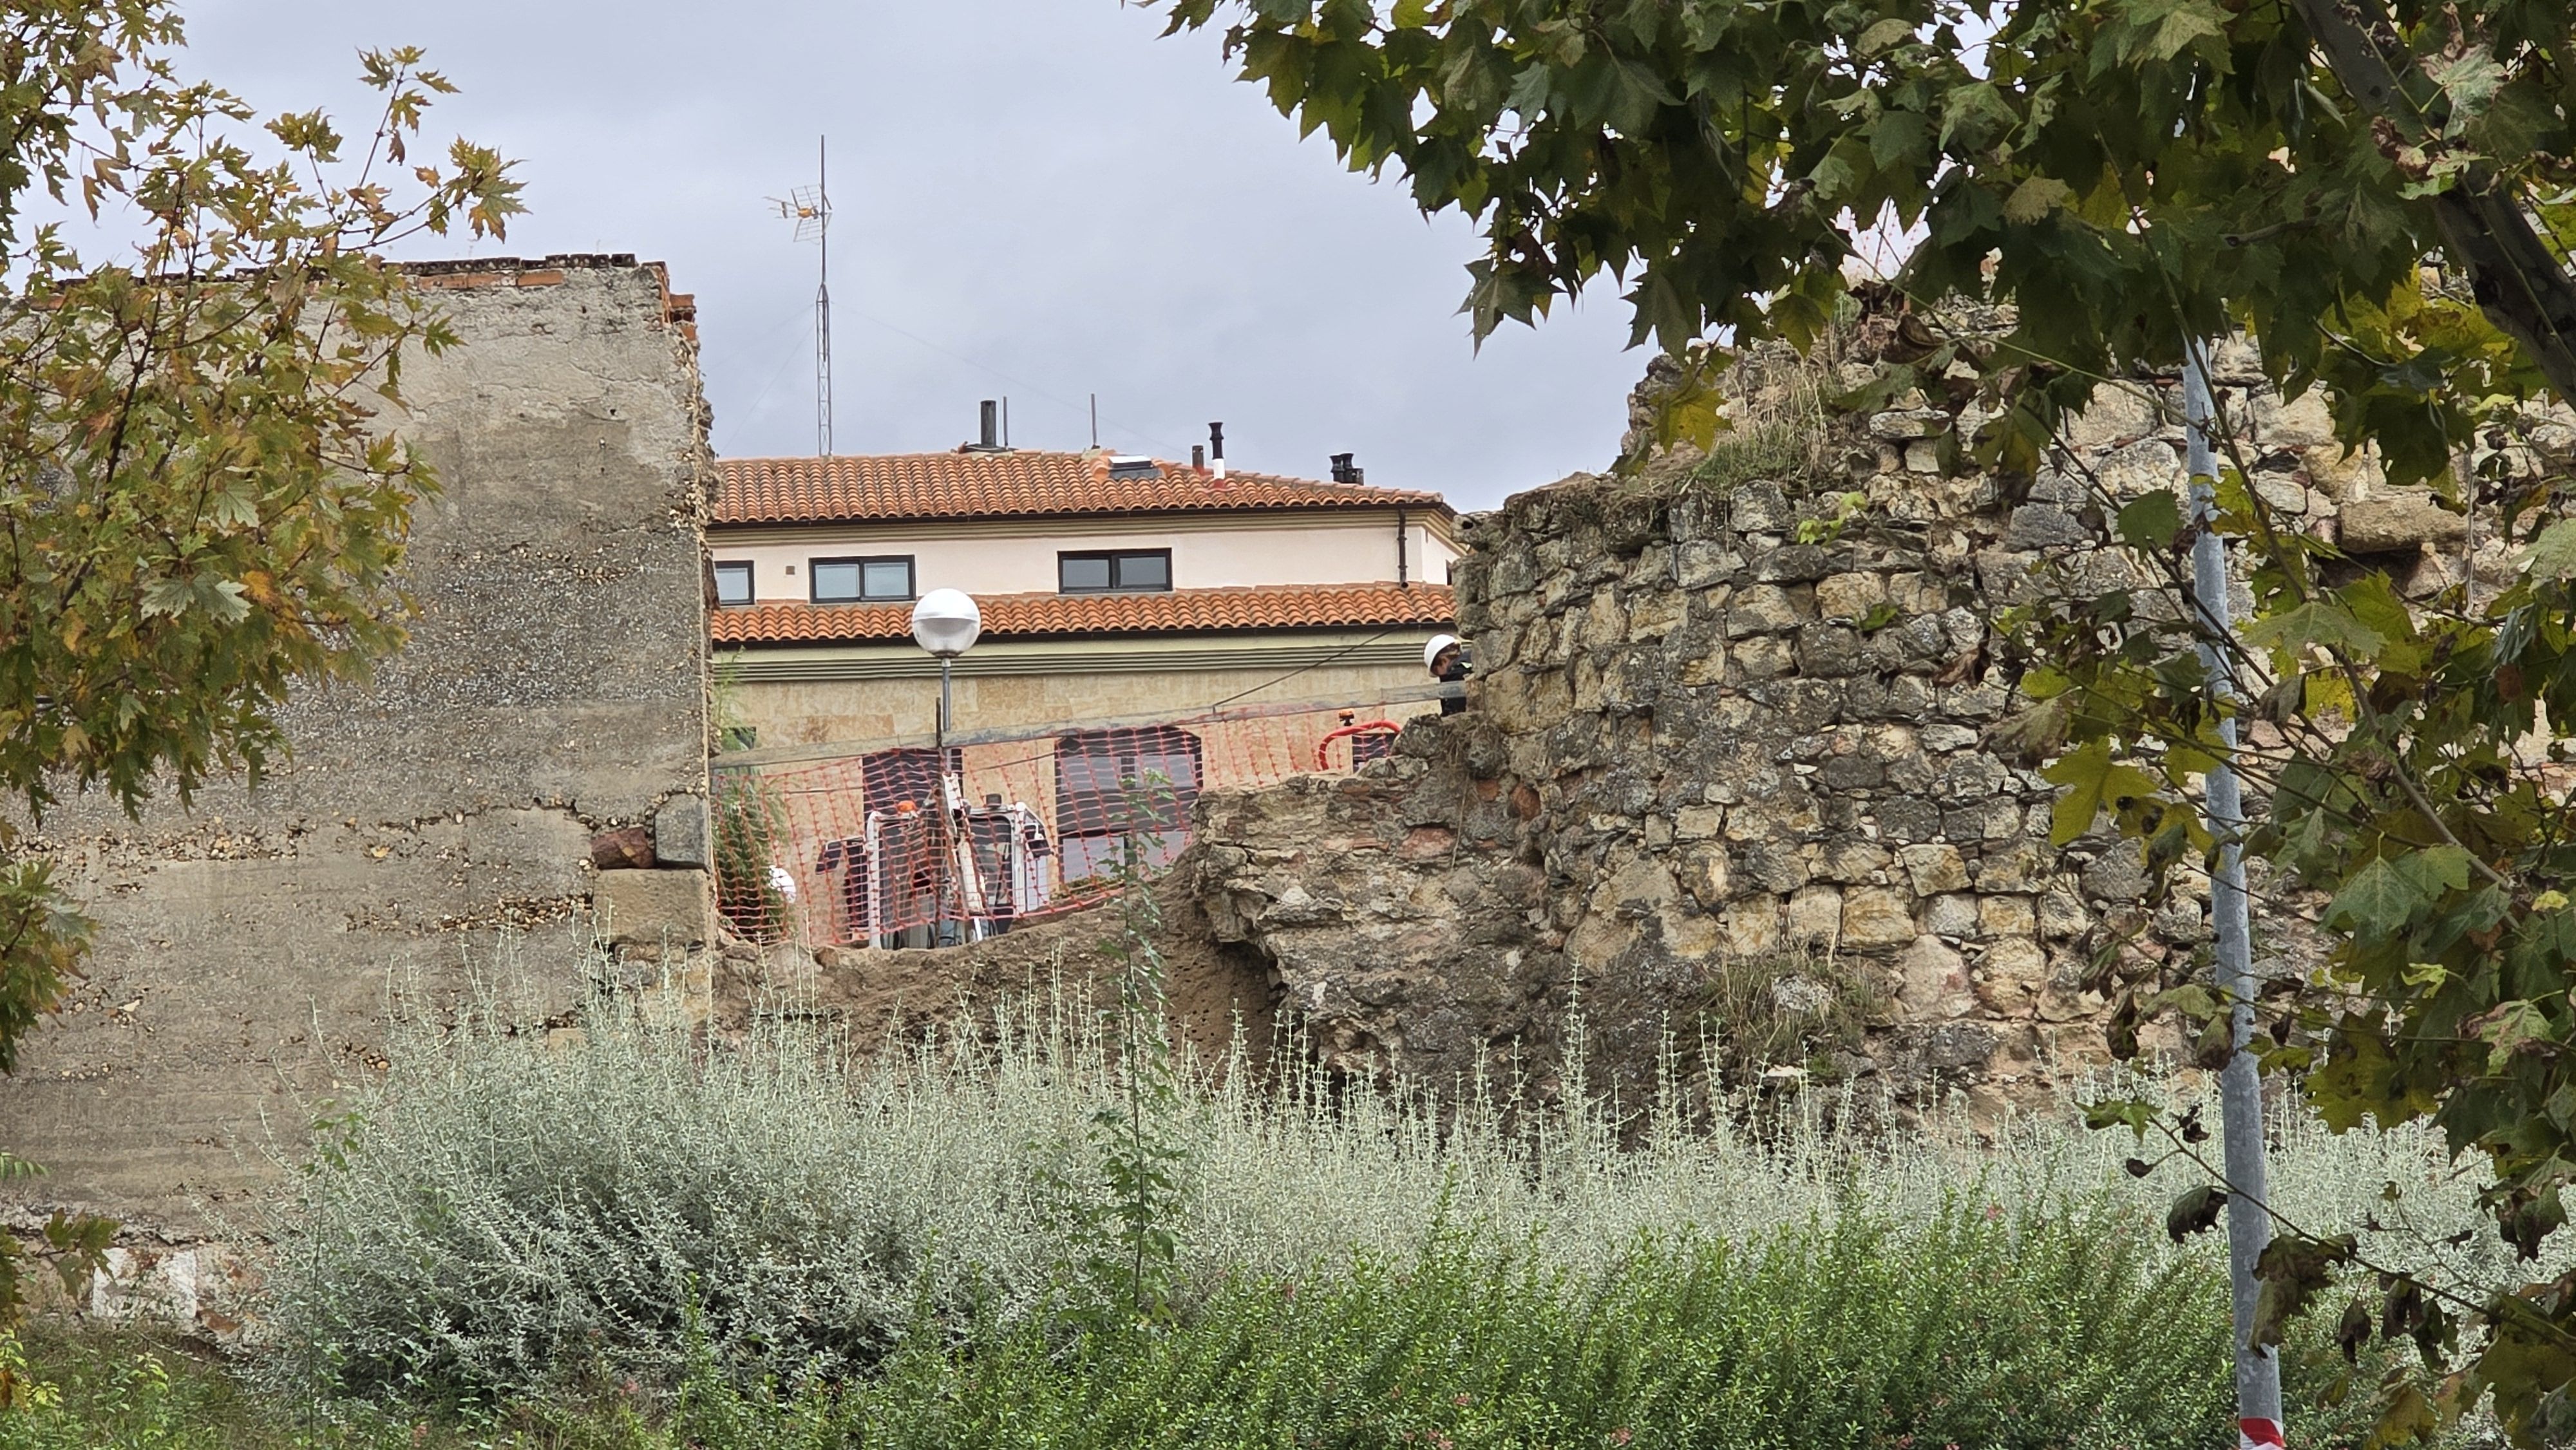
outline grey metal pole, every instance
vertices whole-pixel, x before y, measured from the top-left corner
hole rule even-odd
[[[952,657],[943,654],[940,658],[941,676],[940,697],[935,732],[935,742],[938,751],[939,767],[944,777],[946,762],[944,739],[950,722],[951,702]]]
[[[952,886],[953,826],[948,788],[948,759],[945,746],[945,735],[950,723],[953,655],[940,655],[941,683],[935,735],[935,772],[934,797],[938,823],[935,839],[939,857],[936,904],[931,929],[931,946],[951,945],[946,915]]]
[[[2240,1446],[2259,1450],[2284,1444],[2278,1356],[2249,1342],[2259,1288],[2253,1271],[2271,1236],[2258,1059],[2250,1049],[2256,984],[2251,964],[2249,911],[2242,854],[2243,808],[2239,779],[2229,764],[2238,742],[2233,718],[2221,723],[2222,763],[2207,774],[2205,788],[2208,822],[2221,841],[2212,894],[2216,985],[2231,1005],[2233,1053],[2221,1075],[2223,1162],[2229,1185],[2228,1223]],[[2231,629],[2225,545],[2215,528],[2214,482],[2218,471],[2211,440],[2214,412],[2203,347],[2187,342],[2185,396],[2192,516],[2201,527],[2192,549],[2194,597],[2208,630],[2223,637]],[[2214,692],[2228,698],[2237,695],[2232,658],[2206,639],[2199,652]]]

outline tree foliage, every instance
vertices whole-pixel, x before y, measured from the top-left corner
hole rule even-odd
[[[2576,290],[2564,261],[2576,191],[2576,11],[2548,0],[1845,0],[1161,0],[1175,31],[1220,23],[1244,77],[1359,170],[1400,172],[1422,209],[1464,211],[1482,232],[1466,306],[1478,337],[1609,279],[1624,287],[1638,337],[1690,355],[1698,340],[1813,339],[1850,289],[1853,254],[1874,237],[1904,242],[1890,284],[1911,310],[1870,402],[1940,378],[1972,385],[1982,421],[1971,457],[2008,473],[2076,466],[2055,444],[2096,391],[2174,375],[2190,339],[2246,338],[2270,386],[2291,398],[2320,389],[2343,443],[2372,445],[2394,484],[2422,482],[2516,553],[2471,558],[2429,594],[2272,508],[2241,405],[2211,428],[2224,452],[2209,518],[2172,493],[2119,498],[2093,481],[2099,548],[2118,552],[2136,588],[2063,592],[2011,615],[2029,709],[2014,733],[2052,763],[2061,840],[2115,823],[2163,880],[2227,846],[2201,811],[2203,773],[2232,755],[2264,813],[2243,847],[2272,863],[2284,915],[2308,892],[2335,948],[2313,979],[2274,985],[2266,1066],[2302,1074],[2315,1108],[2339,1127],[2429,1117],[2495,1175],[2488,1201],[2504,1239],[2532,1256],[2562,1223],[2576,1156],[2576,841],[2567,799],[2576,769],[2556,723],[2576,718],[2576,535],[2558,468],[2538,465],[2539,405],[2576,400]],[[2374,1327],[2452,1372],[2433,1401],[2402,1376],[2385,1386],[2383,1434],[2416,1433],[2488,1396],[2519,1440],[2562,1443],[2576,1433],[2576,1275],[2482,1285],[2390,1271]],[[2285,1233],[2265,1263],[2269,1330],[2361,1264],[2324,1225]],[[2222,635],[2187,602],[2191,539],[2212,526],[2244,542],[2251,622]],[[2194,1018],[2210,1061],[2230,1055],[2229,1004],[2205,987],[2142,983],[2113,1022],[2118,1047],[2157,1009]],[[1958,298],[2009,304],[2000,336],[1951,325]],[[2207,1195],[2176,1205],[2178,1234],[2216,1219]],[[2199,1154],[2183,1125],[2163,1123],[2180,1153]]]
[[[412,155],[428,104],[453,88],[410,48],[362,55],[363,78],[383,99],[372,130],[354,147],[321,111],[261,118],[224,90],[180,77],[181,21],[167,0],[21,0],[0,17],[0,788],[26,815],[0,815],[0,1072],[14,1068],[21,1037],[63,998],[88,930],[24,835],[65,792],[105,791],[130,812],[161,791],[185,801],[212,774],[259,771],[286,747],[275,714],[292,684],[355,672],[402,637],[396,576],[412,505],[435,484],[424,463],[375,419],[399,395],[405,355],[455,343],[424,295],[380,251],[411,236],[463,227],[497,237],[520,203],[506,163],[462,139],[437,158]],[[81,255],[68,223],[82,218],[136,241],[113,261]]]

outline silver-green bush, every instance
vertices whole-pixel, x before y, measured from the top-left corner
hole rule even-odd
[[[1082,1203],[1101,1180],[1090,1124],[1110,1102],[1117,1074],[1094,1023],[1043,996],[892,1060],[860,1060],[830,1031],[786,1014],[732,1046],[601,998],[577,1041],[520,1032],[492,1015],[399,1041],[386,1077],[349,1102],[275,1228],[264,1315],[276,1374],[332,1392],[427,1398],[531,1391],[591,1372],[676,1380],[691,1356],[796,1382],[861,1374],[910,1336],[962,1337],[1039,1320],[1085,1293]],[[1979,1139],[1947,1129],[1868,1135],[1813,1120],[1757,1143],[1673,1097],[1624,1124],[1574,1092],[1564,1108],[1504,1119],[1473,1100],[1438,1106],[1425,1094],[1343,1090],[1292,1072],[1263,1087],[1236,1063],[1192,1073],[1173,1136],[1186,1145],[1172,1301],[1184,1311],[1244,1282],[1333,1278],[1364,1262],[1385,1271],[1465,1240],[1547,1266],[1577,1288],[1633,1271],[1638,1246],[1759,1245],[1838,1224],[1930,1225],[1978,1203],[2009,1222],[2104,1213],[2147,1227],[2192,1176],[2176,1166],[2135,1181],[2119,1165],[2138,1148],[2129,1136],[2034,1119]],[[2451,1254],[2471,1273],[2491,1234],[2445,1249],[2438,1238],[2474,1221],[2473,1186],[2420,1134],[2327,1136],[2291,1112],[2276,1122],[2276,1202],[2293,1219],[2325,1229],[2380,1222],[2365,1247],[2385,1261]],[[2147,1255],[2208,1256],[2213,1244],[2167,1249],[2158,1235]]]

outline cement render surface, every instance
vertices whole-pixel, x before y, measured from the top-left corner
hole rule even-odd
[[[589,838],[601,827],[651,821],[671,798],[705,793],[701,489],[710,472],[693,346],[671,320],[656,268],[569,268],[551,285],[486,284],[441,293],[465,347],[407,363],[407,411],[386,421],[419,443],[445,484],[417,513],[406,578],[418,608],[408,645],[365,682],[309,692],[283,712],[295,753],[254,790],[229,781],[200,795],[192,812],[162,800],[132,820],[99,797],[70,802],[43,823],[64,876],[101,924],[97,948],[71,1009],[33,1034],[17,1075],[0,1081],[0,1142],[51,1172],[5,1190],[21,1210],[59,1204],[97,1208],[178,1239],[222,1225],[300,1149],[305,1125],[336,1084],[375,1070],[393,1015],[444,1012],[481,977],[510,980],[535,1014],[570,1006],[590,925]]]

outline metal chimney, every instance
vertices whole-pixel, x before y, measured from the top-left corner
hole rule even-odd
[[[1194,471],[1203,472],[1207,470],[1205,445],[1193,445],[1191,452],[1191,465]]]
[[[1215,480],[1223,480],[1228,475],[1224,455],[1224,426],[1221,421],[1210,423],[1209,463]]]
[[[1355,465],[1353,453],[1346,452],[1329,456],[1331,480],[1336,483],[1356,485],[1364,483],[1364,471]]]
[[[1000,447],[998,400],[983,400],[980,405],[981,440],[980,448],[987,451],[998,451]]]

